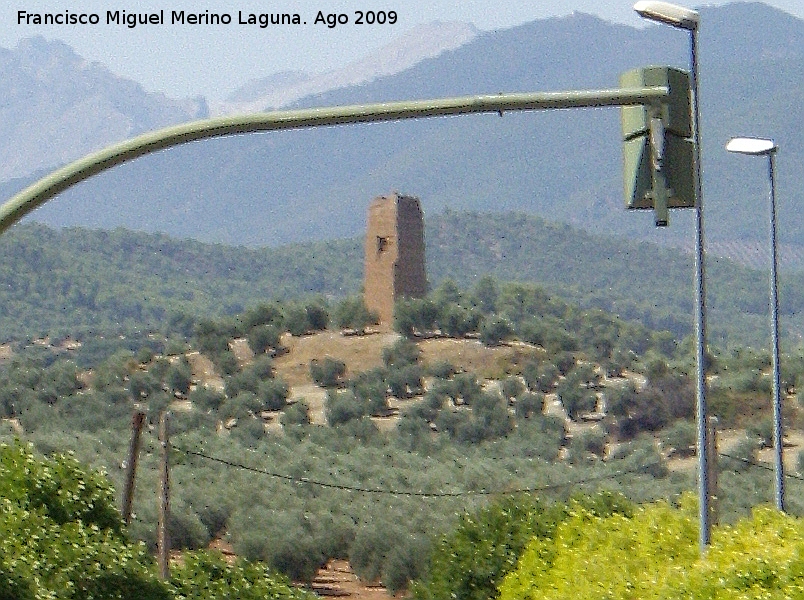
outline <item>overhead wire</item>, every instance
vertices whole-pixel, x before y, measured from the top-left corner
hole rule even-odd
[[[361,493],[414,497],[427,497],[431,498],[450,497],[505,495],[542,492],[618,478],[625,475],[643,472],[650,467],[655,466],[658,462],[638,466],[632,469],[623,470],[607,474],[554,484],[516,489],[494,490],[469,490],[428,492],[424,491],[372,488],[343,484],[322,481],[304,477],[297,477],[247,465],[196,451],[173,446],[173,449],[189,456],[193,456],[221,464],[226,466],[264,475],[302,485],[311,485],[319,487]]]

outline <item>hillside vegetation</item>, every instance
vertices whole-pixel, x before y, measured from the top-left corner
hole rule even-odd
[[[4,261],[0,267],[1,341],[37,338],[46,334],[56,338],[122,334],[135,337],[154,329],[181,334],[188,318],[231,316],[263,301],[318,296],[334,300],[357,293],[362,283],[363,240],[354,239],[293,245],[274,249],[230,247],[120,230],[109,232],[80,229],[57,230],[25,223],[0,237]],[[471,287],[486,273],[501,281],[535,282],[580,308],[601,308],[653,329],[669,330],[679,339],[692,332],[692,258],[680,251],[592,234],[518,213],[498,214],[447,212],[426,218],[427,268],[432,289],[450,276],[462,287]],[[767,277],[764,273],[710,257],[707,265],[710,342],[721,347],[748,345],[760,348],[769,346]],[[782,334],[788,340],[797,340],[804,332],[804,274],[783,272],[780,279]]]
[[[503,283],[485,275],[469,290],[447,279],[427,298],[397,305],[396,335],[372,333],[372,317],[355,296],[331,303],[320,298],[257,304],[231,317],[189,319],[167,333],[156,330],[139,337],[85,338],[80,344],[15,343],[0,369],[1,437],[22,437],[44,453],[70,450],[87,465],[104,468],[120,491],[131,415],[135,409],[147,412],[131,535],[153,549],[155,535],[158,443],[154,437],[159,412],[171,410],[172,445],[170,538],[175,547],[194,551],[223,536],[241,557],[261,561],[295,579],[308,582],[328,558],[348,559],[360,577],[399,591],[426,575],[435,540],[456,526],[456,512],[477,510],[495,496],[538,497],[562,502],[576,492],[619,491],[636,503],[674,497],[694,487],[694,471],[670,468],[668,458],[694,454],[694,396],[690,382],[691,352],[668,332],[657,332],[597,309],[584,309],[529,284]],[[760,449],[769,442],[769,356],[744,350],[712,356],[711,406],[723,426],[747,431],[721,462],[720,519],[729,523],[771,496],[771,473],[756,465]],[[785,413],[791,432],[802,423],[795,395],[804,373],[804,357],[785,356]],[[379,342],[363,345],[363,359],[341,360],[340,329]],[[794,492],[788,501],[792,512],[804,512]],[[321,355],[293,354],[302,347],[318,347]]]

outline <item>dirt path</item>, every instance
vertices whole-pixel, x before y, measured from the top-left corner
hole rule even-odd
[[[388,600],[393,597],[385,588],[379,585],[371,585],[361,581],[353,572],[348,562],[344,560],[330,560],[318,573],[312,584],[313,589],[319,596],[328,597],[348,597],[358,600]]]

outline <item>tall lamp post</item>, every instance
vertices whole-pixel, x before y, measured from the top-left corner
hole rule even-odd
[[[711,540],[710,505],[708,474],[708,439],[707,424],[705,347],[706,343],[705,309],[703,197],[701,170],[701,147],[697,35],[699,16],[697,11],[666,2],[644,0],[636,3],[633,8],[643,18],[688,31],[690,35],[690,75],[691,79],[695,153],[694,158],[695,212],[696,233],[695,246],[695,295],[696,377],[697,425],[697,451],[699,463],[698,472],[700,532],[699,537],[701,552],[705,551]]]
[[[730,140],[725,147],[728,152],[754,156],[767,156],[770,187],[769,197],[770,201],[770,246],[771,260],[770,283],[770,302],[772,346],[773,390],[773,407],[774,429],[773,433],[775,456],[775,502],[778,510],[784,511],[784,479],[782,413],[779,349],[778,296],[777,273],[778,269],[777,248],[777,229],[775,187],[775,155],[778,147],[773,140],[766,139],[738,137]]]

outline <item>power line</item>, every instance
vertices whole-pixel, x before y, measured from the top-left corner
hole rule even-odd
[[[718,456],[739,461],[752,466],[774,472],[775,468],[774,466],[766,463],[760,463],[744,457],[733,456],[725,453],[719,453]],[[795,479],[800,481],[804,481],[804,476],[785,472],[784,476],[790,479]]]
[[[471,496],[508,495],[549,491],[563,488],[612,479],[616,479],[622,476],[641,472],[657,464],[657,462],[614,473],[561,483],[529,488],[510,489],[502,491],[484,490],[471,490],[447,492],[429,492],[406,490],[392,490],[377,488],[368,488],[320,481],[304,477],[296,477],[246,465],[195,451],[184,449],[174,446],[173,449],[184,453],[227,466],[280,479],[298,484],[306,484],[320,487],[360,493],[380,494],[385,495],[434,498]]]

